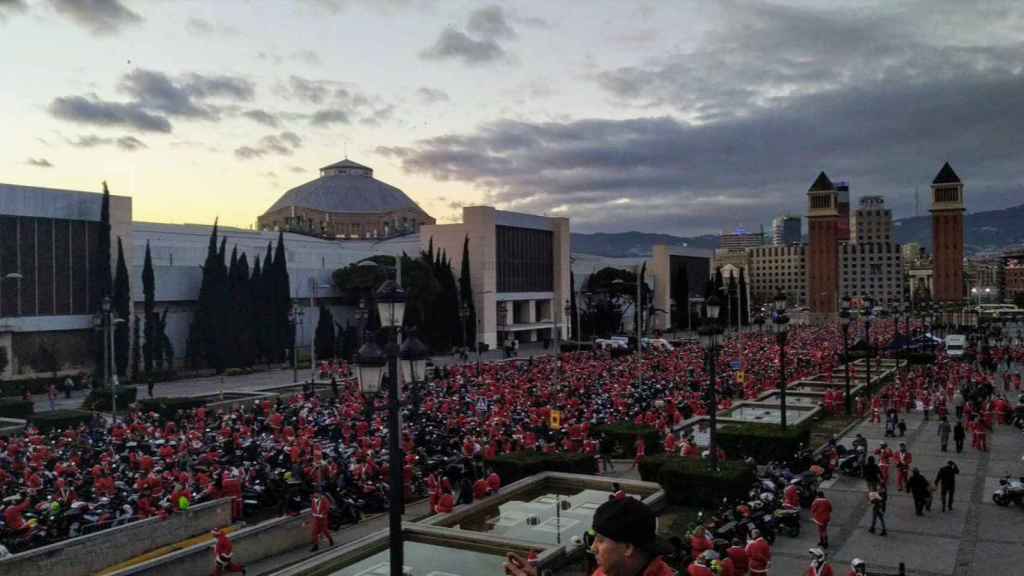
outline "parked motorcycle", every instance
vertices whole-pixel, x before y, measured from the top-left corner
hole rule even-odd
[[[1024,477],[1017,479],[1013,479],[1008,473],[1004,478],[999,481],[1000,486],[993,492],[992,497],[993,502],[1000,506],[1008,506],[1011,504],[1015,504],[1019,506],[1024,506]]]

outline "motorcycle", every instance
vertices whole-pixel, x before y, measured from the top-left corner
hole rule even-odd
[[[792,538],[798,537],[800,533],[800,511],[796,509],[782,507],[775,510],[773,513],[775,520],[780,532]]]
[[[863,449],[857,448],[846,452],[839,460],[839,471],[846,475],[856,477],[861,477],[863,473],[863,467],[865,455]]]
[[[1019,506],[1024,506],[1024,477],[1017,479],[1012,479],[1008,473],[1004,478],[999,481],[1000,486],[993,492],[992,497],[994,503],[1000,506],[1008,506],[1011,504],[1015,504]]]

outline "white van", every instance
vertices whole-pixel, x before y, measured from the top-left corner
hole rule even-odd
[[[955,358],[962,357],[964,354],[967,343],[966,335],[948,335],[945,339],[945,349],[948,356]]]

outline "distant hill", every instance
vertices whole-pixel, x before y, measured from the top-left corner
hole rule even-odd
[[[997,210],[973,213],[968,213],[965,217],[965,251],[970,254],[998,252],[1007,247],[1024,244],[1024,204],[1018,206]],[[932,240],[931,217],[929,215],[897,220],[895,224],[896,241],[900,243],[918,242],[932,253]]]
[[[652,247],[657,244],[665,244],[673,246],[687,246],[695,248],[710,249],[718,248],[719,240],[716,235],[706,235],[688,238],[675,236],[667,234],[657,234],[632,231],[623,233],[599,233],[587,234],[575,233],[571,234],[571,252],[610,257],[630,257],[647,256],[651,254]]]
[[[652,247],[657,244],[663,244],[708,249],[719,248],[719,239],[717,235],[704,235],[692,237],[682,237],[666,234],[657,234],[632,231],[623,233],[571,233],[571,248],[573,252],[609,257],[637,257],[650,255]],[[1024,204],[1004,209],[966,214],[965,219],[965,251],[970,254],[998,252],[1007,247],[1024,244]],[[900,243],[918,242],[931,253],[931,219],[929,215],[895,220],[896,241]]]

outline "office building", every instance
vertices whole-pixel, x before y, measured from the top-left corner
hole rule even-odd
[[[789,215],[777,217],[772,221],[772,245],[781,246],[799,243],[802,241],[802,223],[801,216]]]

